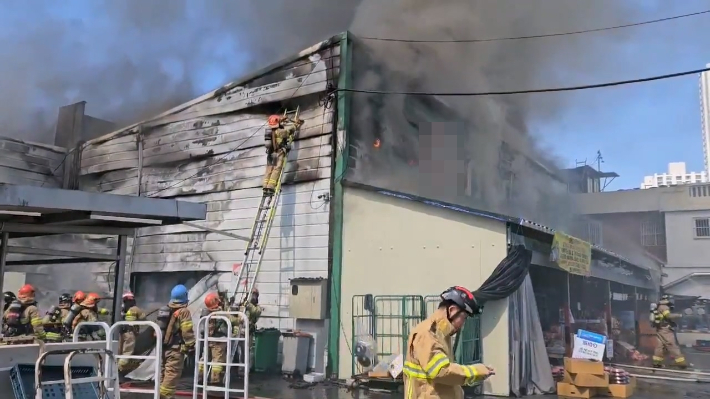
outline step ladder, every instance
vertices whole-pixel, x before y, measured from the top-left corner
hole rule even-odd
[[[229,304],[231,309],[241,309],[245,303],[251,300],[252,292],[263,260],[263,256],[266,250],[269,236],[276,212],[281,193],[282,183],[288,156],[282,160],[281,171],[273,194],[262,196],[245,250],[244,257],[239,270],[235,270],[233,274],[231,294],[229,296]],[[293,111],[285,111],[283,116],[285,122],[294,123],[299,120],[300,106]],[[300,130],[300,128],[295,131],[293,136],[288,138],[288,143],[291,144]]]

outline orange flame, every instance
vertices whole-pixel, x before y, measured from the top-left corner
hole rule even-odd
[[[381,147],[381,143],[380,139],[376,139],[373,144],[374,149],[375,148],[379,148]]]

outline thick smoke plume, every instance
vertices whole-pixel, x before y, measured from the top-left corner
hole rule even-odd
[[[448,97],[442,98],[354,94],[354,131],[359,140],[356,157],[369,158],[354,169],[351,177],[374,185],[473,206],[480,209],[528,218],[558,227],[563,224],[571,206],[564,185],[553,183],[548,173],[556,173],[555,158],[535,143],[539,141],[533,131],[535,127],[562,115],[566,108],[567,95],[547,94],[482,97]],[[572,84],[588,80],[595,70],[607,67],[600,61],[628,37],[629,31],[620,30],[598,35],[567,36],[543,39],[478,43],[409,43],[356,40],[354,55],[354,87],[360,89],[432,92],[521,90]],[[364,0],[358,9],[351,29],[355,35],[412,39],[460,39],[520,36],[550,32],[562,32],[627,23],[634,18],[634,9],[621,1],[572,2],[565,0],[524,1],[452,0],[434,2],[423,0]],[[424,174],[422,162],[432,158],[448,163],[445,173],[429,168]],[[453,137],[436,143],[421,136],[438,134]],[[419,167],[412,167],[409,158],[418,152]],[[426,121],[455,122],[431,128]],[[512,181],[512,196],[505,181]],[[428,148],[447,146],[449,151]],[[379,138],[380,148],[372,147]]]
[[[44,0],[32,2],[3,2],[0,35],[0,115],[3,124],[0,135],[52,144],[58,107],[82,100],[87,101],[87,114],[125,125],[150,116],[198,96],[246,73],[296,52],[347,28],[357,1],[345,0],[334,2],[319,0],[268,0],[258,1],[230,0],[200,1],[178,0],[125,1],[89,0],[60,3]]]

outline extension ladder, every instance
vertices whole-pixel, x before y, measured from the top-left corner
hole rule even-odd
[[[262,196],[251,231],[250,237],[247,242],[242,263],[238,271],[234,271],[232,282],[233,286],[229,298],[230,308],[239,308],[249,301],[260,269],[267,246],[270,231],[273,224],[277,206],[280,198],[283,178],[287,161],[287,156],[282,160],[281,171],[273,194]],[[292,123],[299,121],[299,107],[294,111],[285,111],[283,115],[284,119]],[[288,138],[289,144],[293,142],[300,129],[296,129],[293,137]]]

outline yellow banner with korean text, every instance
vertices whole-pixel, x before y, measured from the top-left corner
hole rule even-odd
[[[555,232],[553,239],[551,257],[551,261],[555,262],[559,267],[570,273],[585,276],[591,275],[591,244],[587,242],[560,232]]]

